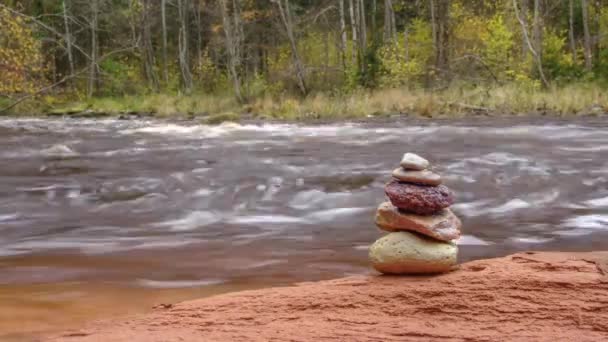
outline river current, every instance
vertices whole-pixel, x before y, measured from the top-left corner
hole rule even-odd
[[[249,287],[268,286],[370,273],[366,258],[368,246],[381,235],[372,221],[376,206],[384,200],[383,187],[404,152],[415,152],[429,159],[457,197],[453,210],[463,221],[463,236],[459,241],[461,261],[502,255],[521,250],[605,250],[608,246],[608,124],[602,119],[550,120],[480,118],[454,121],[405,121],[316,125],[260,124],[205,126],[193,122],[6,119],[0,121],[0,302],[8,289],[41,286],[54,303],[79,299],[76,284],[122,286],[133,290]],[[33,301],[38,291],[22,293]],[[12,301],[20,292],[9,292]],[[68,285],[70,291],[54,290]]]

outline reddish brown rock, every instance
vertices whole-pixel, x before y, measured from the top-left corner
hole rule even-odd
[[[460,237],[461,221],[448,209],[444,209],[432,215],[421,215],[402,212],[390,202],[384,202],[378,208],[376,212],[375,222],[379,228],[389,232],[402,231],[413,231],[441,241],[449,241],[454,240]]]
[[[522,253],[502,258],[476,261],[461,265],[459,270],[436,276],[395,277],[391,276],[358,276],[341,279],[222,295],[160,308],[149,314],[94,324],[84,329],[63,333],[60,337],[40,340],[92,342],[219,341],[249,342],[254,341],[357,341],[575,341],[579,342],[608,341],[608,252],[589,253]]]
[[[422,215],[430,215],[450,206],[454,203],[454,196],[451,190],[444,185],[434,186],[429,186],[406,183],[395,181],[391,181],[385,187],[385,192],[393,205],[402,210]]]

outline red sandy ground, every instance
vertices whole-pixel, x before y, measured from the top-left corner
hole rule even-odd
[[[600,341],[608,341],[608,252],[578,253],[538,253],[528,252],[501,258],[471,262],[448,274],[429,277],[413,277],[361,276],[294,286],[241,292],[159,307],[153,313],[114,322],[100,322],[79,331],[68,332],[50,339],[54,341],[129,341],[363,341]]]

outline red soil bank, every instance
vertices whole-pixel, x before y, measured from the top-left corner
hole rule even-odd
[[[530,253],[517,254],[503,258],[475,261],[461,265],[459,269],[445,275],[417,277],[360,276],[288,287],[241,292],[159,307],[153,313],[114,322],[100,322],[79,331],[66,332],[50,341],[147,341],[440,341],[608,341],[608,252],[578,253]]]

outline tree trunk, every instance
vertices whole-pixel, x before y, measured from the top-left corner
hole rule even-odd
[[[584,34],[584,47],[585,67],[587,71],[591,71],[593,66],[592,61],[592,48],[591,37],[589,28],[588,5],[587,0],[581,0],[582,11],[582,15]]]
[[[346,24],[345,15],[344,0],[338,0],[339,2],[340,27],[340,46],[342,58],[341,59],[342,65],[344,70],[346,70],[346,55],[347,39]]]
[[[440,51],[441,53],[439,58],[440,64],[444,69],[449,69],[449,41],[450,35],[449,20],[450,0],[439,0],[440,5],[441,3],[440,11],[438,11],[439,35]]]
[[[143,65],[146,77],[152,89],[155,91],[159,90],[158,78],[155,69],[155,60],[150,29],[150,0],[143,0],[142,9],[141,25],[142,29],[140,48],[143,56]]]
[[[367,31],[366,18],[365,5],[363,0],[356,0],[355,12],[356,14],[358,23],[357,28],[359,39],[358,43],[359,43],[357,55],[358,67],[361,72],[365,74],[367,70],[367,62],[366,64],[365,59],[367,48]]]
[[[543,20],[541,4],[541,0],[534,0],[533,19],[533,42],[535,50],[541,61],[542,61],[542,47],[543,31],[542,33],[543,25]]]
[[[435,11],[436,11],[435,5],[435,1],[433,0],[429,0],[430,12],[431,21],[432,37],[433,48],[436,56],[438,55],[438,43],[437,24]]]
[[[596,34],[592,36],[592,40],[593,50],[592,55],[597,57],[600,56],[601,50],[602,33],[601,30],[601,16],[603,15],[602,6],[602,0],[594,0],[594,9],[595,14],[594,19],[594,27]]]
[[[601,23],[602,17],[607,9],[601,8],[602,4],[600,0],[597,0],[596,3],[598,9],[595,14],[595,19],[597,23],[597,37],[595,46],[596,50],[596,56],[599,57],[601,52],[604,48],[606,39],[605,39],[608,32],[605,31],[605,27]],[[604,30],[601,29],[604,28]]]
[[[222,19],[223,28],[225,35],[225,43],[228,56],[228,70],[232,81],[236,99],[241,103],[245,101],[242,94],[240,75],[238,71],[240,64],[240,38],[236,36],[240,30],[235,27],[241,21],[237,19],[239,15],[238,8],[233,8],[234,15],[231,17],[228,7],[227,0],[219,0]],[[238,2],[233,2],[233,7],[238,6]]]
[[[541,78],[542,83],[545,88],[549,87],[549,83],[544,74],[542,65],[542,61],[540,55],[536,50],[532,43],[528,33],[528,29],[525,22],[520,14],[518,7],[517,0],[512,0],[513,5],[516,17],[520,24],[522,28],[522,33],[527,44],[529,50],[532,54],[534,58],[537,69]]]
[[[371,11],[371,35],[373,40],[375,41],[376,39],[376,31],[377,29],[376,25],[377,7],[377,0],[372,0]]]
[[[365,5],[363,0],[359,0],[359,34],[360,40],[359,38],[360,50],[361,57],[362,59],[365,55],[367,47],[367,29],[366,18]]]
[[[202,62],[203,57],[202,46],[202,30],[201,15],[201,11],[200,0],[194,0],[194,13],[196,32],[197,34],[196,45],[197,65],[200,66]]]
[[[409,34],[407,26],[404,31],[404,55],[405,61],[407,64],[410,60],[409,51]]]
[[[449,33],[449,14],[450,0],[431,0],[431,15],[433,23],[434,39],[433,39],[435,46],[435,56],[436,60],[435,65],[437,69],[446,70],[449,68],[448,57]]]
[[[242,62],[243,44],[245,37],[243,22],[241,19],[241,0],[232,0],[233,12],[233,20],[236,33],[237,41],[238,41],[237,48],[237,55],[239,55],[240,65],[244,64]]]
[[[325,30],[324,37],[325,35],[324,44],[324,73],[323,77],[324,81],[324,84],[328,84],[329,71],[330,59],[330,30]],[[323,17],[327,28],[328,26],[329,28],[329,22],[328,24],[327,19],[324,15]]]
[[[357,61],[358,42],[357,29],[358,31],[358,15],[356,15],[355,4],[353,0],[349,0],[349,6],[350,18],[352,34],[352,51],[351,62],[353,66],[356,65]],[[357,5],[359,0],[354,0],[357,1]]]
[[[397,40],[398,30],[397,32],[396,18],[394,9],[392,5],[392,1],[391,0],[390,16],[392,29],[393,35],[395,40]]]
[[[166,0],[161,0],[161,17],[162,39],[162,55],[163,79],[166,86],[169,81],[168,70],[168,66],[167,45],[168,45],[167,40],[167,32],[166,9],[166,5],[167,7]]]
[[[73,53],[72,43],[72,39],[66,6],[66,0],[62,0],[63,17],[65,33],[66,48],[67,52],[69,67],[70,72],[69,77],[72,78],[75,72]]]
[[[290,8],[289,0],[285,0],[285,5],[282,4],[282,0],[275,1],[278,6],[279,12],[287,34],[291,49],[292,57],[295,69],[298,86],[302,94],[305,95],[307,94],[307,90],[305,82],[303,65],[301,61],[300,57],[298,53],[296,41],[295,36],[293,32],[293,27]]]
[[[180,25],[178,40],[179,59],[180,69],[182,77],[183,86],[185,93],[189,94],[192,89],[192,77],[190,69],[189,60],[188,28],[188,0],[177,0],[178,14]]]
[[[91,12],[90,25],[91,39],[90,63],[89,70],[89,74],[87,96],[91,98],[94,94],[96,89],[97,68],[98,46],[97,34],[98,28],[99,2],[98,4],[98,0],[90,0]]]
[[[521,14],[522,12],[521,18],[524,23],[525,26],[528,27],[528,18],[529,4],[529,0],[521,0]],[[529,51],[528,46],[526,39],[525,39],[522,34],[522,49],[521,47],[522,55],[522,60],[525,62],[528,56]]]
[[[137,7],[139,6],[141,0],[129,0],[129,24],[131,36],[131,40],[130,42],[134,48],[135,47],[138,46],[140,38],[141,32],[140,27],[141,22],[141,18],[136,16],[137,11]]]
[[[396,37],[397,32],[396,31],[396,27],[394,9],[393,10],[392,0],[385,0],[384,23],[384,35],[383,37],[385,42],[393,41]]]
[[[576,46],[574,27],[574,0],[569,0],[569,43],[572,56],[572,60],[575,64],[577,59]]]

